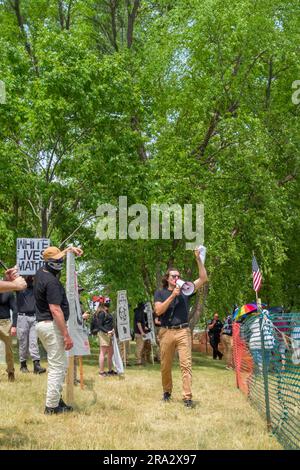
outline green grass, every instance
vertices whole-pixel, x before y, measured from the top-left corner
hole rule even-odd
[[[174,365],[173,381],[174,386],[172,403],[166,404],[161,402],[161,383],[159,365],[150,366],[140,369],[133,367],[127,368],[124,381],[114,377],[99,379],[96,354],[84,360],[85,390],[75,387],[74,412],[68,415],[48,416],[43,415],[47,379],[46,374],[38,376],[16,372],[16,383],[8,383],[4,365],[0,365],[0,449],[145,449],[149,450],[160,449],[265,449],[269,450],[282,448],[275,438],[267,432],[265,423],[240,391],[236,389],[234,372],[226,371],[224,362],[216,361],[194,353],[193,366],[193,392],[196,405],[195,409],[185,409],[181,400],[181,376],[178,364]]]

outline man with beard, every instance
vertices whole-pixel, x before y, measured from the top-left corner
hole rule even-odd
[[[191,387],[192,381],[191,332],[189,326],[189,297],[183,293],[177,283],[181,279],[180,272],[174,267],[167,270],[162,280],[162,289],[156,291],[154,296],[155,308],[155,313],[159,318],[161,323],[159,335],[161,362],[161,371],[163,391],[163,402],[170,402],[173,387],[172,376],[172,363],[176,349],[178,352],[182,378],[182,392],[184,405],[189,408],[193,408],[192,393]],[[194,282],[195,290],[197,290],[208,281],[206,270],[201,260],[198,248],[195,253],[199,276]]]

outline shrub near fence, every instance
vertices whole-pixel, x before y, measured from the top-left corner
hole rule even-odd
[[[248,317],[243,323],[233,323],[233,344],[237,386],[246,394],[253,405],[266,418],[269,429],[273,432],[284,447],[288,449],[300,449],[300,313],[280,314],[263,314]]]

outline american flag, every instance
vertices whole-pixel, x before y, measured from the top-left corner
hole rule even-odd
[[[258,292],[260,290],[262,282],[262,276],[260,272],[258,264],[256,259],[255,256],[253,256],[252,261],[252,265],[253,283],[253,288],[255,292]]]

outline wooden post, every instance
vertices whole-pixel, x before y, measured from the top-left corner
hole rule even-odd
[[[74,402],[74,356],[69,356],[69,361],[67,375],[66,379],[67,385],[66,396],[67,394],[67,403],[69,404]]]
[[[82,391],[84,387],[83,370],[83,360],[82,356],[79,356],[79,360],[80,376],[80,387]]]

